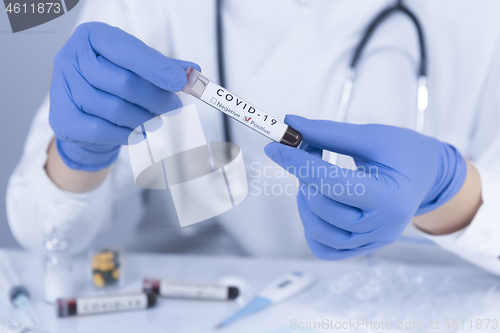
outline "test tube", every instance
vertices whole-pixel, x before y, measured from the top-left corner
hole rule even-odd
[[[138,293],[127,293],[107,295],[86,296],[82,297],[66,299],[58,299],[56,303],[56,309],[58,317],[63,317],[100,314],[107,313],[146,309],[156,306],[156,295],[140,292]]]
[[[162,297],[195,299],[216,300],[235,300],[239,294],[239,291],[237,287],[229,286],[213,283],[200,283],[170,279],[165,278],[163,279],[143,279],[143,291],[153,293]]]
[[[186,71],[188,80],[183,92],[193,96],[241,123],[272,140],[292,147],[298,147],[302,141],[302,137],[300,133],[288,125],[265,112],[211,81],[205,77],[198,71],[190,67]]]

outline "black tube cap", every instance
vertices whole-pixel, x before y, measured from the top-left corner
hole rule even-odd
[[[228,287],[228,299],[231,300],[232,300],[236,299],[239,295],[239,289],[236,287],[230,287],[232,286]]]
[[[147,308],[150,308],[155,306],[157,301],[157,299],[156,295],[151,293],[147,293]]]
[[[292,128],[292,127],[288,126],[287,130],[283,136],[283,137],[280,142],[282,144],[296,148],[299,146],[302,141],[302,136],[299,132]]]

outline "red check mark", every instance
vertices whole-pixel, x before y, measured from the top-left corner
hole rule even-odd
[[[248,117],[244,117],[244,119],[247,123],[251,118],[252,117],[246,118]]]

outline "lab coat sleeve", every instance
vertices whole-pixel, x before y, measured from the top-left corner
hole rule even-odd
[[[478,170],[481,178],[482,194],[483,203],[470,225],[464,229],[448,235],[436,236],[426,234],[422,232],[423,236],[432,240],[443,248],[454,253],[463,258],[492,273],[500,276],[500,40],[491,61],[491,66],[485,81],[483,93],[478,103],[476,123],[471,137],[468,156]]]
[[[89,245],[99,231],[104,221],[109,220],[111,212],[108,208],[110,204],[111,190],[109,179],[105,180],[98,188],[86,193],[69,193],[58,188],[48,177],[44,168],[47,156],[47,148],[54,136],[48,122],[49,100],[46,98],[32,124],[25,146],[22,158],[10,179],[7,190],[7,213],[11,231],[21,246],[34,253],[43,253],[44,243],[51,236],[63,237],[71,242],[71,248],[74,253],[80,252]]]
[[[94,190],[86,193],[69,193],[58,188],[48,177],[44,168],[47,157],[47,149],[54,135],[48,122],[49,106],[49,97],[47,97],[35,116],[25,144],[22,158],[11,177],[8,185],[6,203],[9,224],[14,236],[24,248],[37,253],[43,253],[45,240],[52,235],[66,238],[70,241],[72,252],[77,253],[88,247],[96,236],[113,218],[113,206],[120,202],[119,196],[141,196],[141,189],[134,184],[133,179],[127,183],[126,194],[116,192],[116,169],[124,170],[123,166],[115,165],[104,182]],[[166,11],[161,1],[148,1],[146,6],[144,2],[133,0],[88,0],[81,3],[82,7],[77,24],[89,21],[101,21],[118,27],[144,40],[144,42],[164,53],[168,53],[167,28],[160,26],[166,23]],[[128,163],[127,159],[119,158],[117,164]],[[152,11],[150,6],[162,6]]]

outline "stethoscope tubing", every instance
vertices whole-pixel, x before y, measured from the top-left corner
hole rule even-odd
[[[352,56],[343,86],[338,109],[335,120],[344,123],[352,95],[357,66],[362,56],[364,50],[379,26],[395,13],[399,12],[404,14],[412,21],[415,26],[418,36],[420,52],[420,61],[417,73],[418,78],[417,104],[416,125],[415,130],[423,134],[426,121],[426,112],[428,104],[427,73],[427,50],[425,40],[425,35],[420,21],[414,13],[404,5],[402,0],[398,0],[395,4],[381,11],[368,25],[360,41],[356,47]],[[216,0],[216,18],[217,58],[219,80],[220,86],[226,86],[226,80],[224,50],[224,32],[222,18],[222,0]],[[223,118],[224,134],[224,138],[226,142],[232,142],[232,135],[229,122],[229,117],[225,114]]]

